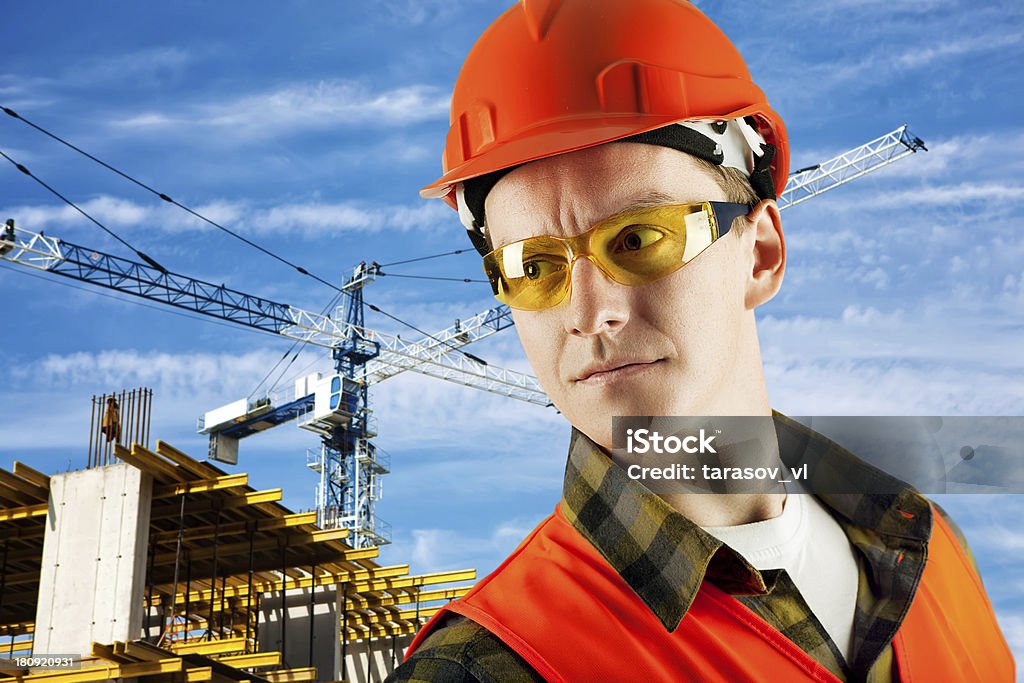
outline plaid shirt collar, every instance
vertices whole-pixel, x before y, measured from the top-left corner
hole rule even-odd
[[[606,559],[668,630],[673,632],[687,612],[705,578],[732,595],[762,595],[771,591],[779,573],[756,570],[741,555],[676,511],[639,482],[631,479],[587,436],[573,428],[560,508],[570,522]],[[818,494],[818,499],[831,511],[856,546],[865,550],[876,597],[887,613],[905,614],[919,581],[932,522],[930,505],[915,490],[864,462],[825,437],[780,414],[774,414],[782,460],[791,467],[811,460],[810,487],[827,477],[844,477],[853,490],[875,491],[881,487],[892,494]],[[907,575],[913,577],[912,586],[907,586]]]

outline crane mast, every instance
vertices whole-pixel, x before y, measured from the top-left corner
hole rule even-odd
[[[360,263],[344,286],[343,315],[321,315],[123,258],[16,227],[10,219],[0,234],[0,259],[330,349],[336,374],[326,377],[315,375],[300,379],[291,398],[263,396],[253,401],[243,399],[206,413],[199,423],[199,430],[210,435],[210,458],[235,463],[239,439],[292,420],[321,437],[320,451],[307,454],[307,464],[319,474],[316,502],[321,528],[348,527],[356,548],[390,542],[389,525],[376,517],[375,504],[381,493],[379,477],[388,471],[388,460],[371,441],[376,434],[368,387],[408,370],[540,406],[552,405],[534,376],[492,366],[459,350],[513,325],[508,306],[497,306],[414,342],[365,327],[363,289],[380,274],[377,266]],[[781,211],[927,148],[905,126],[821,163],[794,172],[778,204]]]

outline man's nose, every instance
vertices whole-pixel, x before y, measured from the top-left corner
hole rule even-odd
[[[623,327],[629,318],[629,299],[626,286],[609,279],[588,257],[578,257],[571,268],[571,289],[564,326],[569,335],[586,336],[598,334],[613,334]]]

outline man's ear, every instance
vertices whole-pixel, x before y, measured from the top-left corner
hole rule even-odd
[[[779,210],[774,200],[766,199],[755,205],[747,216],[748,224],[742,236],[744,246],[750,249],[749,253],[752,258],[745,260],[750,264],[750,268],[745,297],[745,306],[749,310],[761,305],[772,299],[781,287],[786,263],[786,251]]]

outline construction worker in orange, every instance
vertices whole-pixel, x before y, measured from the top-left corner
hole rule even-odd
[[[813,431],[770,409],[753,312],[780,291],[787,253],[776,198],[786,186],[790,156],[785,125],[751,77],[739,51],[711,20],[686,0],[521,0],[498,17],[471,49],[455,85],[441,178],[421,191],[454,207],[480,254],[496,299],[510,306],[520,341],[541,385],[572,428],[562,496],[554,510],[495,571],[438,613],[419,633],[390,681],[1013,681],[1014,663],[962,534],[940,508],[909,486],[877,494],[879,471]],[[763,416],[773,424],[772,438],[784,460],[789,450],[816,451],[848,480],[849,493],[813,493],[814,473],[807,480],[809,493],[655,493],[612,459],[614,416]]]
[[[121,426],[120,409],[117,401],[114,397],[110,396],[106,400],[100,431],[107,442],[120,442],[121,434]]]

